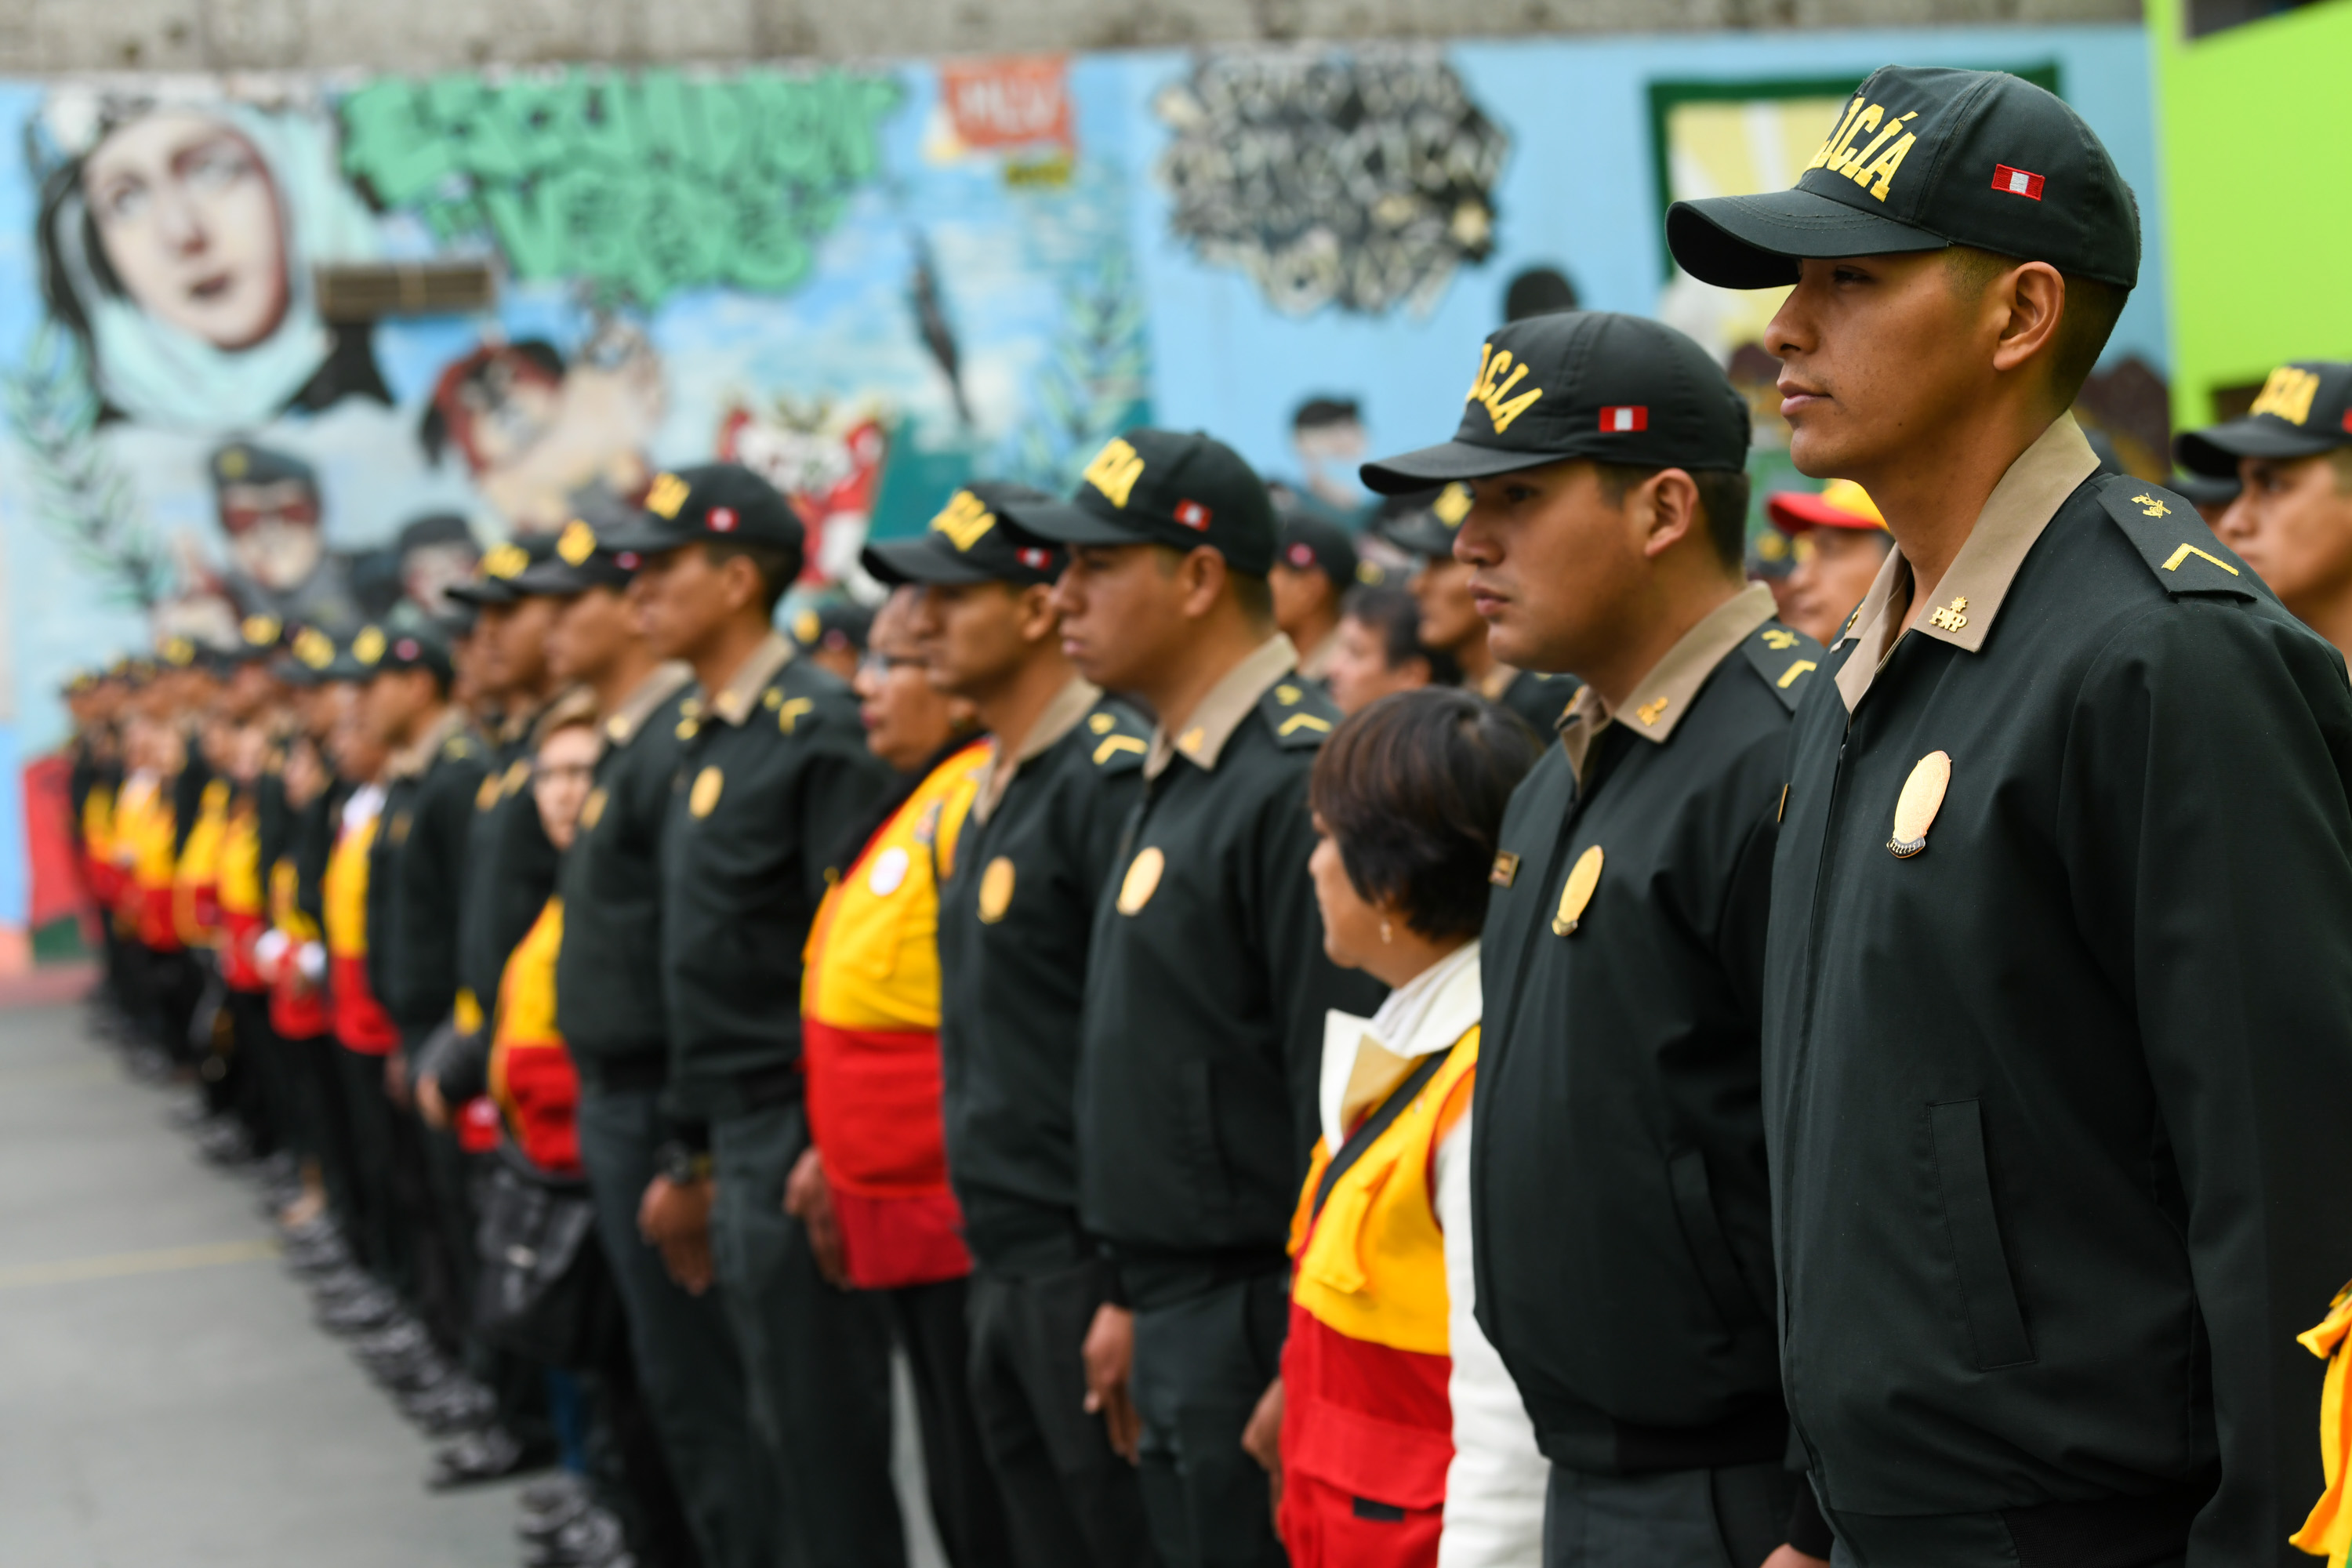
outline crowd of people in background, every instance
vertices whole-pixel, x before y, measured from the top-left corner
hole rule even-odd
[[[1487,338],[1454,437],[1363,468],[1382,502],[1362,530],[1267,485],[1213,436],[1140,428],[1108,444],[1069,497],[974,480],[919,536],[866,547],[883,605],[778,613],[803,567],[802,524],[771,485],[730,463],[658,472],[633,506],[490,551],[448,618],[399,615],[345,639],[255,616],[234,649],[178,643],[73,682],[75,818],[105,951],[100,1020],[143,1072],[194,1084],[205,1153],[254,1173],[319,1316],[440,1448],[427,1484],[446,1489],[554,1467],[522,1495],[526,1563],[889,1568],[929,1530],[951,1564],[1654,1567],[2243,1564],[2345,1546],[2343,1422],[2315,1362],[2352,1328],[2341,1121],[2352,1096],[2352,364],[2282,366],[2246,417],[2182,437],[2172,489],[2120,472],[2067,413],[2137,274],[2131,195],[2073,111],[2016,78],[1890,68],[1867,82],[1792,192],[1677,205],[1668,237],[1688,272],[1727,287],[1794,286],[1771,329],[1800,467],[1830,483],[1767,499],[1770,549],[1748,539],[1748,408],[1706,352],[1667,326],[1599,311],[1531,315]]]

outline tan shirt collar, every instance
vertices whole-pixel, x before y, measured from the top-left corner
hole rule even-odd
[[[984,825],[1002,799],[1021,764],[1042,754],[1071,731],[1100,700],[1101,689],[1075,674],[1040,713],[1016,753],[1009,759],[995,745],[981,776],[971,815]]]
[[[613,749],[628,745],[646,721],[667,700],[693,679],[690,668],[681,661],[671,660],[656,666],[604,721],[601,733],[605,746]]]
[[[1205,771],[1213,771],[1225,743],[1266,691],[1297,668],[1297,650],[1286,636],[1276,633],[1237,664],[1199,701],[1181,734],[1171,739],[1163,726],[1156,728],[1143,770],[1147,778],[1157,778],[1180,753]]]
[[[1770,590],[1761,583],[1751,583],[1694,625],[1638,683],[1617,711],[1631,717],[1630,731],[1660,745],[1667,742],[1700,688],[1717,665],[1776,612]],[[1592,744],[1615,718],[1590,684],[1580,687],[1559,724],[1562,744],[1580,783]]]
[[[730,726],[740,727],[750,718],[766,684],[796,655],[793,644],[772,629],[720,691],[707,701],[708,710]]]
[[[1988,498],[1968,538],[1937,587],[1938,599],[1910,630],[1972,652],[1979,652],[2027,554],[2067,497],[2097,469],[2099,460],[2071,414],[2063,415],[2018,457]],[[1889,552],[1867,595],[1832,647],[1856,640],[1860,646],[1836,675],[1836,683],[1849,712],[1853,710],[1904,632],[1901,622],[1910,612],[1911,569],[1898,544]]]
[[[388,777],[407,778],[421,775],[428,768],[443,746],[467,726],[467,716],[463,710],[453,704],[446,708],[430,729],[413,744],[391,759],[387,767]]]

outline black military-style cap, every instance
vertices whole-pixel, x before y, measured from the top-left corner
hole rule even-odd
[[[2240,457],[2289,458],[2317,455],[2352,445],[2352,363],[2308,361],[2284,365],[2272,372],[2245,416],[2204,429],[2183,434],[2175,444],[2181,465],[2195,473],[2235,479]]]
[[[1006,503],[1002,513],[1035,535],[1071,545],[1119,545],[1151,542],[1186,551],[1204,545],[1220,552],[1235,572],[1262,577],[1274,562],[1277,531],[1272,503],[1262,479],[1230,447],[1204,434],[1136,428],[1108,443],[1089,463],[1070,502]]]
[[[2047,90],[2006,73],[1888,66],[1874,73],[1840,111],[1823,142],[1790,190],[1681,201],[1670,207],[1666,222],[1668,247],[1684,270],[1704,282],[1734,289],[1759,289],[1797,282],[1801,259],[1903,253],[1968,246],[2132,289],[2137,284],[2141,246],[2136,201],[2096,135],[2073,109]]]
[[[418,624],[407,626],[366,625],[355,633],[346,651],[347,658],[363,672],[358,679],[419,668],[429,669],[446,683],[452,676],[453,667],[449,648],[439,631],[419,617]]]
[[[787,499],[767,480],[739,463],[713,463],[660,473],[654,479],[635,516],[628,521],[599,531],[600,542],[612,550],[651,555],[705,542],[765,545],[799,554],[804,548],[805,531]]]
[[[214,451],[207,466],[215,489],[229,485],[268,485],[291,480],[317,489],[316,469],[298,457],[246,441],[233,441]]]
[[[512,604],[519,596],[514,581],[532,566],[553,557],[557,538],[542,533],[526,535],[493,546],[481,557],[476,579],[448,587],[446,596],[453,602],[476,609]]]
[[[1338,592],[1343,592],[1358,581],[1358,555],[1354,542],[1345,529],[1297,499],[1276,499],[1276,508],[1279,530],[1276,562],[1293,570],[1323,572]]]
[[[1054,498],[1030,487],[1003,482],[977,481],[959,489],[919,537],[866,545],[860,559],[867,573],[885,584],[1004,583],[1023,586],[1052,583],[1060,574],[1066,554],[1057,543],[1025,531],[1004,515],[1003,507],[1022,503],[1052,505]]]
[[[1371,531],[1406,553],[1429,558],[1449,557],[1461,524],[1470,511],[1474,499],[1467,485],[1458,482],[1431,489],[1398,492],[1386,498]]]
[[[2165,487],[2186,499],[2200,510],[2214,507],[2225,507],[2233,502],[2242,491],[2242,484],[2233,472],[2231,477],[2224,478],[2185,471],[2177,471],[2167,479]]]
[[[285,643],[286,626],[278,616],[265,613],[256,613],[245,616],[240,623],[238,646],[229,654],[232,661],[239,665],[267,661],[276,657]]]
[[[604,546],[587,521],[575,518],[556,536],[550,556],[529,566],[509,581],[515,597],[575,595],[598,587],[619,589],[627,585],[642,559],[635,552],[613,550]]]
[[[873,609],[845,600],[834,600],[799,609],[789,625],[793,641],[801,648],[813,651],[822,647],[849,648],[862,655],[866,647],[874,616]]]
[[[1749,442],[1749,411],[1713,358],[1687,336],[1661,323],[1634,316],[1596,311],[1540,315],[1500,327],[1484,342],[1463,417],[1453,440],[1360,467],[1361,479],[1373,490],[1388,495],[1579,458],[1644,467],[1737,471],[1745,468]]]

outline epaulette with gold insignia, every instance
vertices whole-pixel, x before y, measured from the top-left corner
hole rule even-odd
[[[1277,744],[1288,749],[1312,749],[1319,746],[1338,726],[1342,716],[1319,687],[1292,672],[1276,683],[1261,699],[1257,710],[1274,731]]]
[[[1822,646],[1810,637],[1775,620],[1768,621],[1745,639],[1740,647],[1750,666],[1790,711],[1795,711],[1810,676],[1818,669],[1824,656]]]
[[[2249,566],[2219,541],[2188,500],[2168,489],[2124,475],[2108,475],[2095,481],[2094,489],[2105,511],[2132,542],[2168,594],[2221,594],[2250,600],[2272,596]]]
[[[462,760],[473,754],[475,745],[465,734],[451,736],[443,745],[441,754],[446,760]]]
[[[1098,707],[1087,718],[1085,743],[1095,766],[1114,773],[1126,772],[1140,767],[1150,751],[1148,735],[1122,710],[1107,704]]]

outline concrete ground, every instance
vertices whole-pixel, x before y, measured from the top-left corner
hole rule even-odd
[[[335,1341],[311,1325],[307,1297],[280,1268],[248,1184],[207,1168],[164,1117],[178,1095],[127,1081],[111,1054],[85,1039],[77,1009],[53,1006],[0,1013],[0,1568],[492,1568],[518,1562],[511,1484],[445,1497],[426,1494],[420,1483],[431,1452]]]

